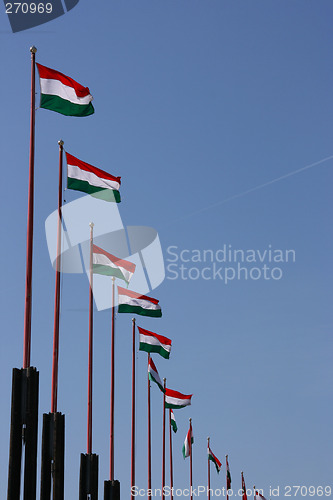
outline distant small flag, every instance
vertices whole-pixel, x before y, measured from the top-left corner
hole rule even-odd
[[[135,270],[135,264],[125,260],[120,259],[109,253],[97,246],[93,244],[93,273],[98,274],[104,275],[111,276],[118,278],[124,281],[128,284]]]
[[[165,407],[168,408],[175,409],[179,409],[189,405],[191,405],[191,401],[192,395],[185,395],[177,391],[176,391],[166,388],[165,393]]]
[[[119,203],[121,200],[119,191],[121,182],[121,178],[112,175],[81,160],[66,152],[67,164],[67,185],[68,189],[84,192],[104,201]]]
[[[222,465],[221,463],[215,455],[214,455],[209,446],[208,447],[208,459],[212,461],[214,464],[218,473],[219,473],[222,467]]]
[[[194,442],[192,427],[191,423],[190,422],[190,427],[186,436],[182,449],[183,457],[184,459],[191,455],[191,451],[192,445]]]
[[[171,409],[170,408],[171,423],[172,429],[174,433],[176,433],[178,429],[173,410]]]
[[[255,500],[266,500],[266,498],[256,490],[255,493]]]
[[[137,293],[123,288],[118,285],[118,313],[132,313],[145,316],[156,317],[161,317],[162,313],[160,305],[158,300],[144,295],[141,295]]]
[[[139,350],[144,351],[150,353],[157,353],[166,359],[169,359],[171,350],[171,340],[163,336],[144,329],[138,326],[139,334]]]
[[[155,365],[152,359],[153,358],[149,358],[148,368],[148,372],[149,380],[156,383],[162,392],[164,393],[164,389],[163,384],[161,380]]]
[[[241,474],[242,478],[242,500],[247,500],[247,496],[245,482],[244,478],[243,473]]]
[[[73,79],[57,71],[36,63],[39,72],[41,93],[40,107],[54,111],[67,116],[72,116],[83,117],[88,116],[94,113],[94,109],[91,103],[93,99],[91,95],[88,87],[84,87]]]
[[[227,486],[227,490],[231,489],[231,476],[229,466],[228,460],[228,456],[226,456],[226,476]]]

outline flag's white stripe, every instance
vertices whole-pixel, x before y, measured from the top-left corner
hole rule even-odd
[[[107,256],[103,254],[93,253],[93,264],[105,266],[120,270],[120,271],[123,275],[125,279],[128,283],[133,275],[133,273],[127,270],[121,266],[119,265],[114,264]]]
[[[119,294],[118,297],[118,303],[119,305],[123,304],[131,306],[136,306],[151,310],[159,310],[162,308],[158,305],[160,304],[155,304],[147,300],[134,298]]]
[[[88,182],[90,185],[104,189],[119,190],[120,186],[118,182],[112,180],[99,177],[95,174],[82,169],[79,167],[68,164],[68,177],[74,179]]]
[[[182,399],[174,397],[168,396],[167,395],[165,399],[166,403],[179,406],[182,405],[187,405],[191,404],[191,400],[190,398],[186,398]]]
[[[156,382],[162,386],[163,386],[163,385],[158,373],[154,370],[153,369],[150,365],[149,367],[149,372],[151,375],[156,381]]]
[[[175,422],[176,424],[176,422],[173,412],[171,412],[171,420]]]
[[[88,105],[92,100],[92,96],[90,95],[83,97],[78,97],[75,92],[74,88],[71,87],[64,84],[60,81],[55,79],[48,79],[40,78],[40,82],[41,92],[43,94],[51,95],[55,95],[70,102],[74,104],[84,105]]]
[[[171,347],[172,346],[161,343],[157,338],[149,336],[143,335],[145,334],[140,334],[140,343],[145,343],[150,345],[159,346],[160,346],[168,352],[170,353],[171,351]]]

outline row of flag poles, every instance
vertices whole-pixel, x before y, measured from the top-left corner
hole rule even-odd
[[[25,446],[25,460],[23,500],[36,500],[38,401],[38,371],[30,365],[31,339],[32,262],[33,246],[34,176],[35,122],[35,65],[39,72],[41,94],[40,107],[69,116],[85,117],[94,113],[90,90],[69,77],[35,62],[36,47],[31,47],[31,96],[29,174],[26,277],[23,357],[23,369],[13,369],[12,407],[7,500],[20,500],[21,475],[22,447]],[[94,244],[93,221],[90,226],[89,293],[88,395],[87,400],[87,454],[81,454],[79,500],[98,500],[98,457],[92,450],[93,362],[93,275],[98,274],[111,277],[112,284],[111,350],[110,419],[110,454],[109,480],[104,482],[104,500],[120,499],[120,484],[115,480],[114,425],[115,403],[115,280],[120,279],[129,285],[136,267],[133,263],[117,257]],[[59,169],[57,247],[55,290],[52,368],[51,413],[43,415],[41,490],[40,500],[64,500],[64,415],[58,412],[58,375],[61,262],[62,210],[62,191],[64,142],[59,140]],[[163,404],[162,496],[164,500],[166,442],[166,417],[168,412],[169,420],[170,475],[170,486],[173,487],[172,431],[177,432],[177,426],[173,410],[191,405],[192,394],[187,395],[167,387],[165,377],[162,382],[152,357],[155,353],[169,360],[172,344],[171,339],[138,326],[134,317],[132,323],[132,406],[131,429],[131,495],[134,499],[135,475],[135,375],[136,328],[139,334],[139,350],[147,353],[148,438],[148,491],[152,488],[151,469],[151,434],[150,383],[154,382],[162,392]],[[67,187],[91,195],[109,202],[119,203],[121,179],[89,164],[66,152]],[[158,300],[117,285],[118,312],[156,318],[162,317],[162,310]],[[191,498],[193,485],[192,468],[192,446],[193,442],[192,419],[183,445],[183,458],[190,457],[190,476]],[[210,462],[214,463],[218,473],[221,469],[221,463],[211,450],[208,437],[208,499],[210,500]],[[228,459],[226,455],[226,471],[227,491],[232,487]],[[243,500],[247,500],[244,477],[242,472]],[[255,500],[266,500],[255,489]]]

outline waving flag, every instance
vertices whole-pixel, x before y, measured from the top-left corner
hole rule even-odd
[[[228,454],[226,457],[226,478],[227,486],[227,490],[231,489],[231,476],[229,467],[228,458]]]
[[[165,407],[168,408],[175,409],[179,409],[189,405],[191,405],[191,401],[192,395],[185,395],[179,392],[166,388],[165,393]]]
[[[139,350],[144,351],[150,353],[157,353],[166,359],[169,359],[171,350],[171,340],[166,337],[157,334],[150,331],[144,329],[138,326],[140,336],[139,341]]]
[[[94,113],[94,109],[91,103],[93,99],[91,95],[88,87],[84,87],[73,79],[57,71],[36,63],[39,72],[41,93],[40,107],[54,111],[67,116],[72,116],[83,117],[88,116]]]
[[[243,472],[241,473],[242,481],[242,500],[247,500],[247,496],[245,482],[243,474]]]
[[[129,313],[153,317],[161,317],[162,313],[160,305],[158,300],[147,296],[141,295],[137,293],[123,288],[118,285],[118,313]]]
[[[82,161],[70,154],[66,152],[67,164],[67,185],[68,189],[81,191],[108,202],[114,202],[119,203],[121,200],[119,190],[121,182],[121,177],[116,177],[102,170]]]
[[[184,459],[191,455],[191,451],[192,445],[194,442],[192,427],[192,426],[190,422],[190,427],[185,439],[182,450],[183,455]]]
[[[125,260],[120,259],[109,253],[97,246],[93,244],[93,273],[110,276],[124,280],[128,284],[135,270],[135,264]]]
[[[178,429],[173,410],[171,409],[170,408],[171,423],[172,429],[174,433],[176,433]]]
[[[157,370],[152,358],[149,358],[148,368],[148,372],[149,380],[155,382],[158,386],[163,393],[164,391],[164,389],[163,384],[160,378]]]
[[[215,455],[214,455],[209,446],[208,447],[208,459],[212,461],[214,464],[218,473],[220,472],[222,465],[221,463]]]

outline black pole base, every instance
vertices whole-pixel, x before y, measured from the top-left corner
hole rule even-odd
[[[42,451],[41,466],[41,481],[40,500],[51,500],[51,483],[53,492],[52,500],[64,500],[64,451],[65,421],[65,416],[59,412],[54,413],[43,414]]]
[[[120,482],[117,480],[112,480],[114,481],[108,480],[110,481],[104,481],[104,500],[120,500]]]
[[[10,440],[7,500],[20,500],[22,448],[23,443],[25,447],[23,500],[36,500],[37,447],[38,421],[38,403],[39,381],[39,374],[36,368],[32,367],[22,369],[13,368],[12,385],[12,394]]]
[[[80,470],[79,489],[79,500],[87,500],[87,496],[90,495],[89,500],[98,500],[98,455],[94,454],[81,454]]]

